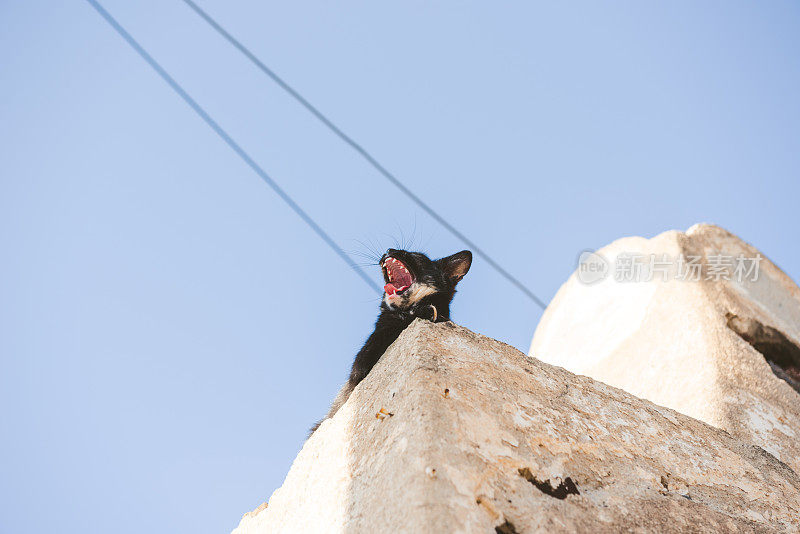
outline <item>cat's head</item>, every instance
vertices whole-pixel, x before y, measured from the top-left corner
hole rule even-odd
[[[472,259],[472,253],[466,250],[437,260],[431,260],[426,254],[393,249],[389,249],[380,260],[385,282],[383,301],[382,305],[390,310],[412,311],[418,307],[433,304],[437,307],[440,314],[448,312],[450,302],[454,296],[457,283],[468,273]]]

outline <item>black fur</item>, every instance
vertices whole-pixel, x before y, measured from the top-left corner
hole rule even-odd
[[[413,276],[413,284],[403,292],[390,297],[385,293],[381,302],[379,315],[374,330],[356,356],[347,382],[341,389],[334,401],[325,419],[332,417],[346,400],[355,387],[365,378],[387,349],[413,320],[419,318],[439,322],[450,320],[450,304],[455,294],[457,284],[469,269],[472,259],[471,251],[463,251],[435,261],[421,253],[393,249],[389,249],[380,261],[386,283],[390,281],[385,263],[388,258],[398,259]],[[312,433],[319,427],[321,421],[311,428]]]

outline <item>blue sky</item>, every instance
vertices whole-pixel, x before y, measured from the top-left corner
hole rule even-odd
[[[336,257],[110,28],[86,2],[0,1],[0,481],[0,532],[226,532],[280,485],[309,428],[326,410],[376,316],[378,297]],[[719,223],[753,243],[797,281],[800,275],[797,197],[800,192],[800,7],[794,2],[547,3],[413,2],[269,2],[204,0],[200,5],[448,219],[548,302],[570,273],[580,252],[628,235],[651,235],[703,221]],[[391,246],[403,236],[436,257],[464,248],[236,52],[179,0],[105,1],[104,5],[275,179],[349,252]],[[454,303],[453,318],[461,324],[526,351],[541,311],[477,258]]]

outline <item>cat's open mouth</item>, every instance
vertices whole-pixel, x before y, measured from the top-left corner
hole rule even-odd
[[[396,294],[400,294],[409,288],[412,284],[414,280],[413,276],[406,266],[398,259],[391,257],[387,257],[382,264],[382,268],[386,284],[384,288],[387,295],[392,296]]]

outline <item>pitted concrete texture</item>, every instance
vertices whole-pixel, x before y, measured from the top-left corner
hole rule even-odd
[[[530,354],[547,362],[596,379],[724,429],[736,437],[761,447],[800,472],[800,288],[762,253],[726,230],[710,225],[695,225],[685,233],[670,231],[649,240],[638,237],[620,239],[597,252],[612,266],[605,280],[584,284],[576,272],[570,277],[547,308],[533,338]],[[671,260],[671,272],[654,272],[651,281],[618,281],[614,267],[623,255],[638,256],[645,271],[651,258]],[[696,281],[685,275],[688,263],[694,258],[702,268]],[[740,257],[746,270],[736,272]],[[758,263],[758,271],[752,270],[754,258]],[[727,266],[723,275],[719,272],[720,265]]]
[[[335,416],[323,423],[298,454],[282,487],[275,491],[266,506],[244,516],[234,534],[346,532],[350,533],[629,532],[781,532],[800,530],[800,480],[794,471],[765,451],[702,422],[607,385],[531,358],[504,344],[449,323],[434,324],[418,319],[401,335]]]

